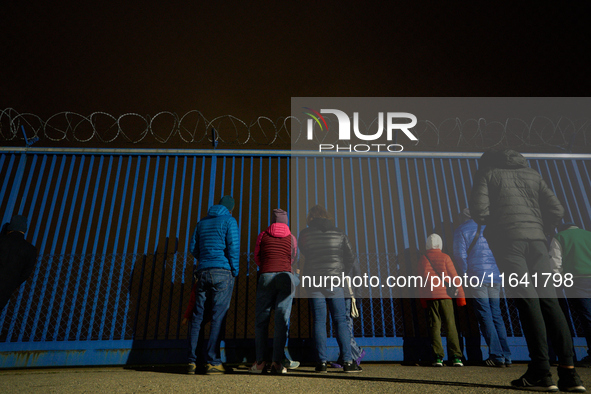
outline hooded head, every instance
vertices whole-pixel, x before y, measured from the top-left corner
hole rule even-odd
[[[279,208],[273,210],[271,219],[271,223],[279,223],[288,224],[288,216],[286,212]]]
[[[442,248],[442,241],[441,237],[437,234],[432,234],[427,237],[426,244],[426,250],[437,249],[441,250]]]
[[[234,200],[231,196],[227,195],[222,197],[219,203],[219,205],[225,206],[230,212],[232,211],[235,205],[235,201]]]
[[[17,215],[13,216],[7,228],[7,231],[17,231],[25,233],[27,230],[27,219],[25,216],[21,215]]]
[[[485,169],[489,167],[507,169],[527,168],[529,166],[525,157],[515,150],[507,149],[501,150],[491,149],[482,155],[479,161],[479,169]]]
[[[478,162],[478,169],[481,170],[485,169],[489,167],[493,166],[499,153],[499,151],[493,148],[483,153]]]

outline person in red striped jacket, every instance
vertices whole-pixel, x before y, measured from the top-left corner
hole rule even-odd
[[[258,236],[255,248],[254,259],[259,268],[260,275],[257,288],[256,311],[255,339],[256,345],[256,360],[248,372],[253,373],[261,373],[267,370],[265,355],[271,309],[275,307],[275,321],[272,362],[270,368],[271,374],[282,374],[288,372],[282,363],[283,359],[294,292],[292,265],[295,259],[297,251],[297,242],[288,225],[288,216],[286,212],[280,209],[274,209],[272,213],[272,224]]]

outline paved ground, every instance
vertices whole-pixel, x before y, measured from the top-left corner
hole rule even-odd
[[[526,365],[516,365],[511,368],[491,368],[471,366],[460,368],[447,367],[439,368],[412,366],[403,366],[399,364],[363,364],[364,370],[361,374],[346,374],[338,370],[330,371],[327,375],[315,374],[312,367],[302,367],[292,371],[286,376],[248,375],[246,367],[237,367],[232,374],[212,376],[182,374],[184,368],[176,366],[133,368],[109,367],[54,369],[0,370],[0,393],[142,393],[146,392],[179,393],[187,392],[196,393],[206,392],[287,393],[325,393],[329,392],[366,394],[373,393],[422,393],[426,392],[449,393],[487,393],[516,392],[508,387],[508,383],[525,372]],[[578,369],[586,385],[591,386],[591,369]]]

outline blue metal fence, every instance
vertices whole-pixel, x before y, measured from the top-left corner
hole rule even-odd
[[[239,360],[249,353],[244,345],[254,339],[254,306],[256,290],[256,267],[251,259],[257,234],[268,226],[271,210],[278,206],[292,210],[292,231],[297,234],[305,225],[303,220],[310,206],[319,202],[333,212],[338,226],[348,233],[369,273],[407,274],[412,272],[427,235],[432,232],[442,234],[448,253],[460,210],[466,206],[478,154],[416,154],[368,157],[340,155],[322,157],[307,153],[244,151],[143,151],[42,149],[25,151],[3,148],[0,155],[0,209],[5,223],[13,214],[24,214],[30,219],[27,237],[39,250],[39,262],[32,277],[14,295],[0,315],[0,367],[171,362],[183,361],[186,327],[180,324],[190,292],[194,260],[187,254],[189,238],[198,219],[225,194],[232,194],[239,203],[234,212],[241,232],[241,273],[237,281],[226,329],[226,357]],[[405,347],[427,337],[425,318],[412,293],[402,294],[378,288],[378,297],[360,301],[361,319],[356,320],[355,332],[373,360],[399,360],[405,357]],[[567,217],[591,229],[589,197],[591,190],[591,155],[528,155],[531,166],[541,173],[567,209]],[[290,343],[305,343],[311,334],[307,301],[295,300],[290,331]],[[507,301],[502,309],[515,353],[527,356],[515,310]],[[458,311],[459,326],[463,336],[480,348],[478,329],[469,307]],[[583,344],[577,318],[566,310],[572,324],[577,345]]]

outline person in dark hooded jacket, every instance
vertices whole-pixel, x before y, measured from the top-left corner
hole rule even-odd
[[[27,217],[20,215],[15,215],[6,228],[6,234],[0,235],[0,313],[9,300],[13,292],[19,288],[23,282],[27,280],[33,271],[37,258],[37,249],[27,241],[25,240],[24,235],[27,230]]]
[[[534,286],[532,275],[537,274],[540,279],[544,273],[552,273],[545,234],[553,233],[564,213],[561,203],[537,171],[530,168],[525,158],[516,151],[507,149],[502,151],[489,151],[482,155],[479,169],[474,179],[469,208],[472,218],[479,224],[487,226],[484,233],[499,268],[507,281],[510,275],[518,279],[518,283],[515,287],[504,286],[515,299],[531,359],[527,372],[522,377],[511,382],[513,387],[526,389],[552,391],[556,390],[550,371],[547,336],[552,340],[553,347],[559,359],[558,376],[558,388],[565,391],[584,391],[581,380],[574,368],[572,339],[565,317],[559,305],[554,287],[544,287],[538,280],[538,287]],[[523,278],[530,281],[527,286]]]
[[[349,241],[344,232],[335,226],[327,211],[319,204],[310,209],[307,220],[308,227],[301,231],[298,238],[298,242],[301,254],[305,258],[303,266],[302,286],[305,286],[305,277],[312,277],[312,287],[306,290],[310,300],[313,319],[313,333],[316,347],[318,363],[316,367],[317,372],[326,373],[328,360],[326,323],[327,315],[326,307],[329,307],[333,323],[335,325],[340,352],[344,361],[343,368],[344,372],[360,372],[362,368],[352,361],[351,346],[351,339],[345,315],[347,312],[344,297],[344,290],[341,286],[333,289],[324,285],[314,286],[314,282],[319,284],[326,277],[336,277],[341,278],[344,273],[352,272],[356,259]]]

